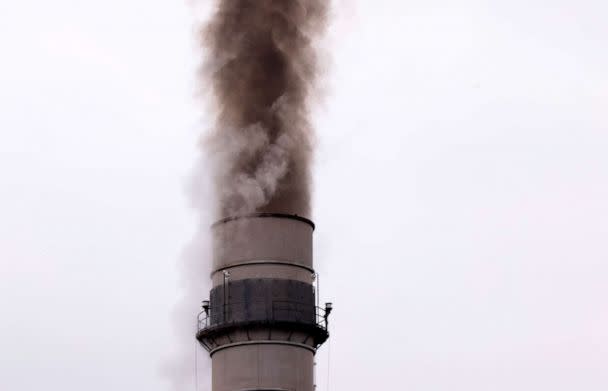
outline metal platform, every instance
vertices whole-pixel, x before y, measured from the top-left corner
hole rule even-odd
[[[211,293],[209,310],[199,313],[197,338],[206,349],[210,352],[224,345],[240,342],[265,341],[269,343],[291,343],[305,345],[314,350],[329,338],[325,310],[316,306],[313,286],[299,281],[278,279],[246,279],[227,283],[214,288]]]

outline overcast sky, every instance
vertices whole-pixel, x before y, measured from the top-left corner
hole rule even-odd
[[[318,352],[317,390],[605,391],[608,387],[608,50],[608,3],[601,0],[454,1],[442,0],[338,0],[327,44],[326,99],[315,115],[319,143],[315,173],[316,266],[321,275],[322,300],[334,300],[330,341]],[[209,122],[194,96],[197,53],[193,40],[194,9],[183,1],[47,1],[0,2],[0,389],[13,391],[48,390],[170,390],[159,369],[174,344],[171,311],[180,294],[178,262],[182,251],[195,233],[196,214],[190,207],[186,189],[197,155],[196,141]],[[202,370],[201,385],[209,380]]]

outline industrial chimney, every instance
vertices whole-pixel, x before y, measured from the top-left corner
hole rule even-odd
[[[296,215],[268,213],[260,213],[228,218],[216,222],[212,227],[214,250],[213,254],[212,287],[209,300],[203,301],[203,311],[199,313],[197,339],[212,357],[212,391],[314,391],[314,356],[319,346],[328,339],[327,319],[332,307],[328,302],[322,310],[318,304],[318,277],[313,269],[312,250],[312,235],[315,227],[312,221]]]

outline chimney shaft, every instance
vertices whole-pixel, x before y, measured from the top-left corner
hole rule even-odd
[[[214,246],[212,280],[213,284],[208,310],[200,313],[197,340],[210,352],[212,360],[212,391],[245,391],[262,390],[285,391],[314,391],[314,355],[317,349],[329,336],[327,329],[327,314],[316,305],[315,276],[312,259],[312,236],[315,226],[310,220],[294,215],[264,213],[221,220],[212,226]]]

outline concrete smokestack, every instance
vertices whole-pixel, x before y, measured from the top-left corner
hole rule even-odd
[[[212,360],[212,391],[272,390],[277,391],[314,391],[314,355],[318,347],[328,339],[327,320],[331,305],[321,310],[317,305],[312,253],[312,235],[315,227],[312,221],[295,215],[260,213],[246,216],[220,220],[212,227],[214,247],[212,279],[213,285],[209,301],[203,301],[203,311],[199,316],[197,339],[210,353]]]
[[[309,112],[319,71],[317,45],[325,27],[328,4],[327,0],[217,0],[214,14],[208,25],[201,32],[201,42],[207,51],[207,60],[200,72],[206,88],[211,87],[215,119],[214,127],[203,144],[210,161],[216,200],[215,211],[218,217],[235,216],[219,220],[212,228],[213,244],[212,289],[199,317],[197,339],[210,353],[212,360],[212,391],[314,391],[314,353],[328,337],[327,316],[332,307],[325,311],[318,308],[318,278],[316,286],[312,258],[312,238],[314,224],[303,216],[310,216],[312,143],[313,135]]]

